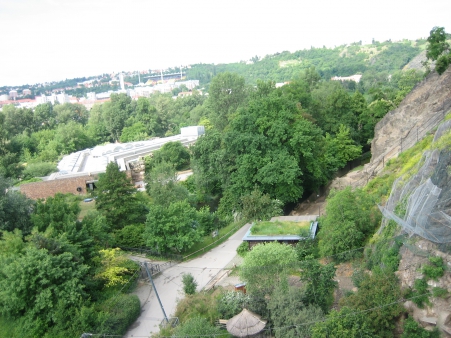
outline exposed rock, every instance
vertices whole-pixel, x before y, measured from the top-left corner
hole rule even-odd
[[[414,145],[442,122],[443,118],[451,110],[451,67],[440,76],[434,72],[428,75],[426,79],[416,85],[413,90],[409,93],[401,103],[398,108],[387,113],[383,119],[379,121],[375,128],[375,134],[371,146],[372,157],[370,163],[366,164],[362,170],[348,173],[346,176],[335,179],[331,184],[329,188],[341,189],[347,186],[358,187],[362,187],[372,178],[381,171],[389,159],[396,157],[399,153],[408,149]]]
[[[421,82],[406,96],[397,109],[389,112],[386,115],[375,127],[375,136],[372,142],[371,149],[372,155],[370,166],[374,165],[378,165],[384,155],[391,155],[390,152],[394,150],[395,154],[391,157],[395,156],[401,149],[401,144],[403,151],[414,145],[417,142],[416,131],[424,131],[426,126],[431,128],[430,130],[439,124],[445,115],[451,108],[451,68],[440,76],[434,72]],[[418,135],[418,139],[424,136],[427,132],[421,135]],[[404,144],[400,143],[402,138]]]

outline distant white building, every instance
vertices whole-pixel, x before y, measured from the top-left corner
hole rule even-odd
[[[53,94],[49,96],[41,95],[40,97],[36,97],[36,103],[38,104],[42,104],[50,102],[51,103],[54,105],[57,102],[61,104],[68,103],[70,102],[70,96],[64,93],[59,93],[61,94]]]
[[[62,160],[58,163],[58,168],[59,172],[52,174],[49,178],[49,180],[59,179],[69,177],[83,176],[105,172],[108,163],[112,162],[116,162],[123,171],[130,169],[130,164],[139,161],[142,157],[146,156],[159,149],[166,143],[179,141],[186,146],[195,143],[198,138],[206,132],[204,126],[192,126],[181,128],[180,135],[150,140],[125,143],[113,143],[97,146],[91,149],[87,149],[64,156]]]
[[[361,79],[362,75],[358,74],[353,75],[348,77],[340,77],[336,76],[331,78],[331,80],[336,81],[353,81],[357,83],[359,83],[360,79]]]

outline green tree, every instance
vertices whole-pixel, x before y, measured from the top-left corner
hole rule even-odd
[[[438,338],[441,336],[439,331],[437,327],[432,331],[429,331],[420,326],[413,318],[409,317],[404,321],[404,323],[403,332],[401,336],[401,338]]]
[[[82,125],[86,125],[89,117],[89,114],[86,108],[81,104],[64,103],[64,104],[55,105],[53,109],[55,114],[55,118],[58,124],[63,124],[67,123],[71,121],[82,124]]]
[[[2,315],[8,315],[14,318],[25,316],[31,321],[39,320],[48,325],[54,324],[57,317],[57,312],[75,306],[82,299],[86,297],[83,281],[88,271],[89,267],[74,260],[73,255],[67,252],[55,256],[50,254],[45,250],[28,247],[23,255],[18,256],[7,264],[2,264],[0,276],[0,307]],[[61,305],[56,307],[56,303]]]
[[[107,166],[105,174],[99,174],[99,180],[96,185],[98,189],[93,193],[97,194],[96,205],[96,209],[105,215],[109,224],[115,229],[120,229],[127,225],[140,223],[144,221],[146,212],[146,208],[136,199],[135,195],[136,191],[130,179],[127,177],[125,172],[121,172],[118,165],[114,162],[110,162]]]
[[[56,121],[55,120],[56,115],[53,110],[53,107],[51,103],[46,103],[42,104],[39,104],[34,110],[33,122],[34,124],[34,130],[48,129],[53,127]]]
[[[280,96],[278,91],[272,90],[269,95],[251,99],[246,109],[241,109],[235,114],[223,136],[223,140],[220,146],[224,149],[222,153],[215,151],[221,158],[223,165],[221,169],[224,173],[216,176],[222,178],[224,193],[219,208],[230,214],[234,211],[239,210],[239,203],[241,196],[250,194],[256,187],[264,194],[269,194],[272,199],[276,199],[284,203],[297,201],[305,191],[311,191],[317,188],[326,181],[327,172],[321,162],[324,151],[324,143],[321,130],[306,119],[302,117],[302,112],[288,97]],[[211,164],[208,153],[205,165]],[[210,167],[209,171],[215,170]],[[203,159],[199,160],[203,164]]]
[[[229,180],[229,174],[228,169],[231,165],[225,155],[225,150],[222,144],[222,134],[215,130],[207,130],[206,134],[195,142],[191,149],[193,156],[193,170],[195,174],[196,184],[202,192],[213,194],[217,194],[221,192],[227,184]]]
[[[26,196],[16,191],[11,191],[11,181],[5,178],[0,176],[0,231],[12,231],[15,229],[19,229],[24,235],[28,235],[31,231],[32,225],[31,218],[31,214],[33,211],[35,203],[30,199],[26,198]]]
[[[136,263],[128,259],[124,254],[118,247],[113,249],[105,249],[99,251],[100,268],[99,268],[95,277],[104,281],[107,288],[108,287],[113,287],[118,285],[122,285],[126,284],[132,275],[134,274],[138,267]]]
[[[341,311],[332,310],[325,321],[320,321],[316,323],[312,330],[312,338],[330,338],[334,337],[339,338],[370,338],[376,336],[374,331],[373,331],[368,323],[367,317],[363,314],[355,311],[348,307],[344,307],[339,310]]]
[[[321,218],[321,230],[318,235],[319,239],[318,247],[322,256],[334,256],[333,258],[338,261],[346,260],[352,258],[357,252],[351,250],[361,247],[367,238],[379,223],[380,219],[380,213],[375,204],[374,197],[361,189],[352,190],[348,187],[340,191],[332,191],[328,197],[326,209],[326,215]]]
[[[148,138],[144,124],[140,122],[135,122],[132,126],[123,128],[120,138],[120,141],[123,143],[144,140]]]
[[[305,291],[304,299],[307,304],[313,304],[320,307],[324,313],[327,313],[333,301],[333,292],[337,285],[337,283],[334,279],[336,270],[333,263],[328,264],[324,266],[311,257],[307,257],[306,259],[300,262],[301,271],[300,280],[304,283]]]
[[[26,166],[26,168],[22,171],[23,179],[28,179],[36,177],[43,177],[49,175],[49,174],[57,171],[57,167],[55,164],[47,162],[34,162],[36,163],[31,163]]]
[[[190,162],[190,154],[186,147],[183,146],[181,142],[177,141],[178,142],[170,142],[166,143],[158,150],[153,153],[152,156],[147,159],[146,164],[146,170],[147,172],[160,163],[165,162],[173,164],[175,169],[178,170],[186,169]]]
[[[233,73],[225,72],[218,75],[212,79],[209,89],[209,93],[208,104],[212,113],[212,120],[217,129],[221,131],[227,126],[231,116],[245,101],[247,96],[244,77],[243,78],[238,75]]]
[[[134,109],[131,98],[125,94],[116,94],[112,93],[111,96],[111,101],[104,103],[102,110],[102,116],[104,120],[104,124],[109,133],[112,140],[119,140],[126,121],[133,113]]]
[[[139,97],[137,101],[136,113],[134,118],[136,122],[140,122],[144,125],[146,134],[154,136],[163,136],[165,131],[164,129],[165,127],[162,122],[163,122],[157,110],[154,106],[151,106],[149,99],[143,97]]]
[[[268,194],[262,194],[259,189],[255,189],[249,194],[241,197],[242,209],[241,213],[243,218],[248,221],[263,220],[268,220],[272,217],[282,215],[282,202],[278,200],[272,200]]]
[[[2,113],[5,115],[4,126],[6,130],[8,138],[10,139],[16,135],[20,134],[25,131],[33,131],[35,127],[33,123],[33,112],[31,109],[23,108],[17,108],[13,105],[7,105],[2,108]]]
[[[193,246],[196,242],[200,240],[201,236],[196,219],[196,210],[186,201],[177,201],[166,206],[155,204],[150,206],[146,222],[146,229],[144,235],[148,246],[157,248],[162,252],[167,252],[171,250],[175,250],[181,252],[188,249]]]
[[[128,225],[123,228],[119,230],[115,231],[114,236],[115,240],[115,244],[121,247],[140,248],[145,246],[145,241],[143,235],[145,228],[145,224],[137,224],[135,225]]]
[[[90,114],[87,126],[86,127],[86,133],[91,139],[95,141],[95,144],[99,144],[110,141],[110,134],[106,126],[105,122],[103,118],[103,106],[99,104],[94,104],[90,111]]]
[[[273,294],[269,302],[268,307],[270,311],[271,320],[275,328],[274,331],[276,337],[292,338],[301,337],[310,337],[312,328],[315,322],[323,321],[324,316],[323,311],[316,305],[308,305],[304,303],[304,296],[301,289],[294,287],[289,287],[287,291],[286,288],[277,288]]]
[[[343,126],[345,125],[340,125],[339,130],[335,137],[333,137],[328,133],[326,133],[326,160],[328,163],[329,171],[331,176],[339,169],[343,168],[349,161],[354,159],[361,155],[362,147],[355,145],[353,141],[350,136],[350,132],[349,127]]]
[[[54,197],[49,197],[45,200],[41,199],[37,201],[35,211],[31,217],[34,225],[38,231],[43,232],[50,226],[61,233],[66,226],[73,223],[77,220],[80,209],[78,202],[74,201],[71,202],[66,200],[66,196],[58,192]]]
[[[182,278],[183,288],[184,291],[186,295],[191,295],[195,293],[196,291],[197,283],[194,278],[192,274],[188,273],[189,274],[184,274]]]
[[[351,308],[355,311],[366,311],[365,316],[369,319],[368,324],[378,337],[391,337],[394,326],[394,319],[398,317],[403,311],[402,305],[398,302],[401,298],[401,291],[399,287],[398,279],[392,271],[385,271],[378,268],[374,268],[371,275],[367,274],[360,283],[360,287],[356,293],[342,299],[340,304]]]
[[[443,27],[435,27],[430,31],[430,35],[427,40],[429,42],[426,53],[427,58],[436,61],[436,70],[440,75],[446,70],[451,62],[450,47],[449,43],[446,41],[447,35]]]
[[[293,247],[275,242],[263,244],[259,244],[253,247],[251,251],[244,257],[243,263],[240,269],[240,276],[246,283],[246,288],[251,295],[255,294],[264,296],[271,295],[276,285],[286,283],[289,272],[294,268],[297,261],[296,253]]]
[[[177,173],[173,164],[166,162],[155,163],[153,168],[147,173],[145,179],[147,184],[146,187],[146,191],[154,203],[164,206],[167,206],[173,202],[186,200],[189,195],[188,190],[178,182]]]

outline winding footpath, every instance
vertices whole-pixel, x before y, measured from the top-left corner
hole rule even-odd
[[[251,224],[246,224],[227,240],[217,247],[207,252],[201,256],[192,260],[175,265],[163,271],[161,274],[154,278],[154,282],[165,311],[168,317],[172,317],[176,309],[177,301],[184,297],[182,278],[183,274],[187,273],[191,273],[198,284],[197,291],[201,290],[227,266],[233,259],[236,255],[236,249],[241,243],[243,237],[249,228]],[[147,285],[139,291],[149,295],[142,305],[141,314],[123,337],[139,337],[143,338],[148,337],[153,333],[159,332],[159,325],[164,317],[156,296],[155,292],[150,292],[151,286]]]

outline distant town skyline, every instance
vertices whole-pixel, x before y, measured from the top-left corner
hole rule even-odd
[[[49,82],[114,72],[165,68],[197,63],[226,63],[247,60],[256,55],[263,56],[287,50],[292,51],[313,47],[332,47],[359,41],[370,43],[373,38],[378,41],[425,38],[434,26],[443,26],[447,32],[451,31],[449,15],[451,11],[451,0],[414,1],[400,0],[396,1],[318,0],[307,3],[291,0],[264,2],[252,0],[242,1],[235,0],[221,1],[194,0],[187,2],[171,0],[75,0],[5,0],[0,2],[0,28],[3,40],[0,46],[0,86],[13,86]]]

